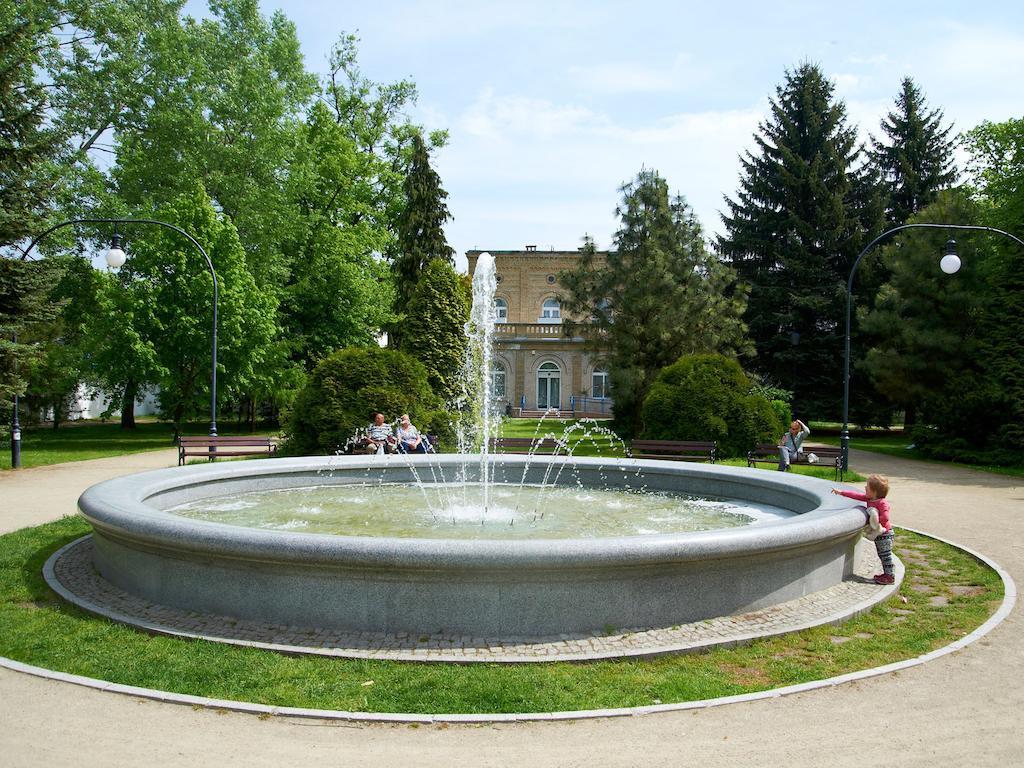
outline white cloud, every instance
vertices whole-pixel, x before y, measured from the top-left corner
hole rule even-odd
[[[679,113],[639,128],[624,125],[609,116],[571,104],[558,104],[517,96],[497,95],[488,89],[456,120],[451,143],[438,157],[438,170],[450,195],[449,206],[457,220],[447,228],[451,244],[460,252],[472,247],[512,248],[535,242],[542,247],[575,248],[585,232],[595,236],[600,246],[608,246],[617,224],[613,211],[619,200],[618,187],[645,166],[659,171],[668,180],[671,190],[685,195],[708,231],[718,231],[722,194],[733,194],[738,177],[738,156],[765,114],[765,102],[749,109]]]
[[[610,94],[647,93],[684,90],[706,81],[709,73],[703,68],[696,66],[691,55],[681,52],[668,67],[660,68],[633,61],[616,62],[603,60],[589,65],[574,65],[569,68],[569,77],[579,86],[593,92]]]

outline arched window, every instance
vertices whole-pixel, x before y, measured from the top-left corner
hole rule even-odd
[[[609,376],[607,371],[600,369],[595,369],[592,374],[592,384],[591,397],[598,399],[605,399],[610,397],[609,380]]]
[[[500,362],[496,362],[492,368],[492,378],[491,385],[492,397],[496,399],[503,399],[506,397],[507,373],[505,366]]]
[[[560,304],[558,300],[554,298],[545,299],[542,305],[542,309],[540,318],[540,322],[545,323],[560,323],[561,316],[560,311]]]
[[[508,316],[508,304],[506,300],[502,298],[495,298],[494,302],[496,317],[496,322],[502,323],[507,322]]]
[[[539,368],[537,374],[537,406],[538,410],[560,409],[560,390],[561,372],[559,366],[552,362],[545,362]]]

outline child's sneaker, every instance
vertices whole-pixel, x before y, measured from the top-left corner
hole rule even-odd
[[[873,579],[874,583],[881,585],[890,585],[894,584],[894,575],[881,573],[874,576]]]

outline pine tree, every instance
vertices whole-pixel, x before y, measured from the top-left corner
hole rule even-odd
[[[405,206],[398,218],[398,251],[392,266],[397,285],[395,310],[399,317],[408,313],[408,304],[423,271],[432,260],[441,260],[449,265],[453,264],[454,251],[448,244],[443,229],[444,224],[452,218],[445,202],[448,193],[442,188],[440,177],[431,167],[428,148],[421,135],[417,133],[412,137],[412,153],[410,167],[404,183]],[[401,347],[400,334],[393,334],[393,341]]]
[[[622,436],[641,433],[641,405],[659,371],[685,354],[717,352],[734,355],[749,348],[744,339],[745,328],[740,319],[744,308],[744,295],[735,289],[733,272],[707,250],[700,225],[686,201],[680,195],[670,199],[667,182],[654,170],[642,170],[634,181],[622,186],[622,202],[616,211],[622,222],[606,259],[597,258],[593,242],[587,238],[578,267],[559,276],[567,293],[565,304],[574,321],[564,323],[568,334],[583,333],[608,369],[615,411],[615,428]]]
[[[788,74],[770,104],[770,115],[755,135],[756,151],[741,156],[742,176],[735,200],[726,198],[725,234],[717,239],[719,252],[751,289],[745,318],[757,350],[756,371],[778,384],[794,382],[795,402],[800,412],[821,417],[837,415],[840,398],[845,282],[866,233],[881,231],[881,205],[871,172],[860,164],[862,153],[854,128],[847,125],[845,105],[833,98],[834,88],[816,65],[805,64]],[[861,285],[870,285],[870,264],[859,269]]]
[[[903,225],[913,214],[935,201],[938,191],[954,184],[959,173],[953,158],[954,140],[950,138],[952,125],[943,127],[943,112],[938,109],[928,111],[923,93],[909,76],[902,80],[901,91],[896,100],[896,109],[889,112],[880,125],[888,140],[884,141],[872,137],[871,159],[879,171],[888,190],[887,215],[891,226]]]

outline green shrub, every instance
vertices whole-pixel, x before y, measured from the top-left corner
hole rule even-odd
[[[776,406],[766,398],[751,391],[750,383],[737,361],[718,355],[694,355],[683,357],[659,373],[642,407],[644,438],[670,440],[716,440],[722,457],[742,456],[758,442],[774,442],[785,429],[785,422]]]
[[[424,432],[423,419],[440,420],[436,414],[441,404],[427,383],[427,371],[419,361],[399,351],[372,347],[340,350],[321,361],[310,375],[305,386],[298,394],[292,406],[285,452],[292,455],[336,453],[356,431],[369,425],[373,411],[381,411],[392,424],[401,413],[408,412],[413,422]]]

